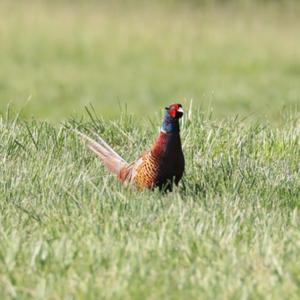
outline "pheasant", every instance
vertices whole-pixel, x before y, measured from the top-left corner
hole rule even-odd
[[[108,145],[102,138],[98,136],[98,142],[92,139],[84,134],[79,132],[80,135],[86,143],[87,147],[97,155],[110,172],[116,176],[122,182],[128,185],[134,185],[141,189],[146,188],[153,189],[157,187],[160,189],[171,191],[174,183],[178,184],[183,175],[185,164],[181,143],[180,134],[179,120],[183,115],[183,109],[181,104],[173,104],[165,108],[166,110],[162,125],[158,136],[152,145],[149,150],[145,151],[139,158],[131,163],[127,162]]]

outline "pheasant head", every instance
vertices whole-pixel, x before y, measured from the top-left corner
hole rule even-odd
[[[179,120],[183,115],[183,109],[181,104],[180,104],[174,103],[176,104],[171,104],[170,106],[165,108],[166,110],[165,116],[163,122],[161,130],[162,132],[167,133],[179,132],[180,131],[179,126]]]

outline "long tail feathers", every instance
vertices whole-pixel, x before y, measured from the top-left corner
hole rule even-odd
[[[76,130],[75,130],[78,135],[84,140],[88,148],[94,152],[108,169],[110,172],[117,176],[119,176],[120,170],[124,167],[128,166],[128,163],[109,146],[100,136],[96,135],[97,137],[98,142],[94,140],[86,135]]]

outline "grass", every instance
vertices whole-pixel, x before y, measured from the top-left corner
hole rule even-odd
[[[71,114],[80,116],[84,106],[90,103],[106,118],[117,118],[119,113],[116,107],[121,103],[127,103],[129,111],[137,114],[141,111],[155,111],[159,107],[175,100],[183,102],[192,98],[195,105],[206,110],[213,109],[215,118],[220,120],[227,116],[242,115],[280,125],[285,118],[282,114],[290,110],[298,111],[300,89],[299,85],[300,73],[299,6],[295,1],[283,6],[279,2],[253,6],[213,5],[191,7],[187,5],[131,5],[127,7],[90,2],[49,2],[32,0],[24,2],[1,1],[0,8],[0,108],[4,113],[8,102],[22,110],[24,117],[34,117],[55,122],[68,118]]]
[[[136,124],[135,118],[125,113],[118,120],[108,122],[95,116],[89,121],[74,119],[60,125],[52,125],[46,122],[25,121],[14,114],[3,115],[0,121],[1,148],[0,223],[0,299],[72,299],[143,299],[185,299],[189,298],[224,299],[297,299],[300,291],[300,274],[297,262],[300,258],[299,229],[300,224],[299,123],[291,118],[284,127],[277,129],[257,123],[249,125],[235,119],[217,122],[197,111],[185,115],[182,126],[182,135],[187,166],[184,182],[173,192],[164,196],[157,191],[138,192],[133,188],[125,188],[107,173],[92,153],[88,152],[74,133],[67,128],[79,128],[83,130],[98,130],[121,155],[130,160],[134,159],[156,134],[160,118],[156,117],[144,124]]]
[[[183,5],[171,0],[163,4],[138,4],[134,1],[108,4],[90,1],[0,1],[0,287],[0,299],[278,299],[300,299],[300,233],[300,195],[299,86],[300,72],[299,5],[292,1],[266,2],[262,5],[252,1],[229,2],[207,1],[201,5],[195,0]],[[181,101],[187,111],[183,119],[181,132],[186,160],[186,173],[179,187],[173,192],[165,195],[155,191],[140,191],[124,187],[109,175],[94,155],[88,152],[71,129],[99,132],[126,160],[134,160],[154,139],[161,121],[161,109],[174,100]],[[91,103],[95,109],[83,116],[84,107]],[[189,109],[191,97],[194,105]]]

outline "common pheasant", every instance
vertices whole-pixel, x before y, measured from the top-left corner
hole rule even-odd
[[[152,189],[157,188],[171,191],[174,183],[177,185],[183,175],[185,164],[184,157],[181,144],[180,135],[179,119],[183,116],[182,104],[171,104],[166,110],[161,129],[159,134],[149,150],[145,151],[139,158],[131,163],[127,162],[119,155],[99,136],[97,142],[84,134],[79,132],[80,136],[85,140],[87,147],[95,153],[112,174],[114,174],[122,183],[135,185],[139,188],[148,188]]]

